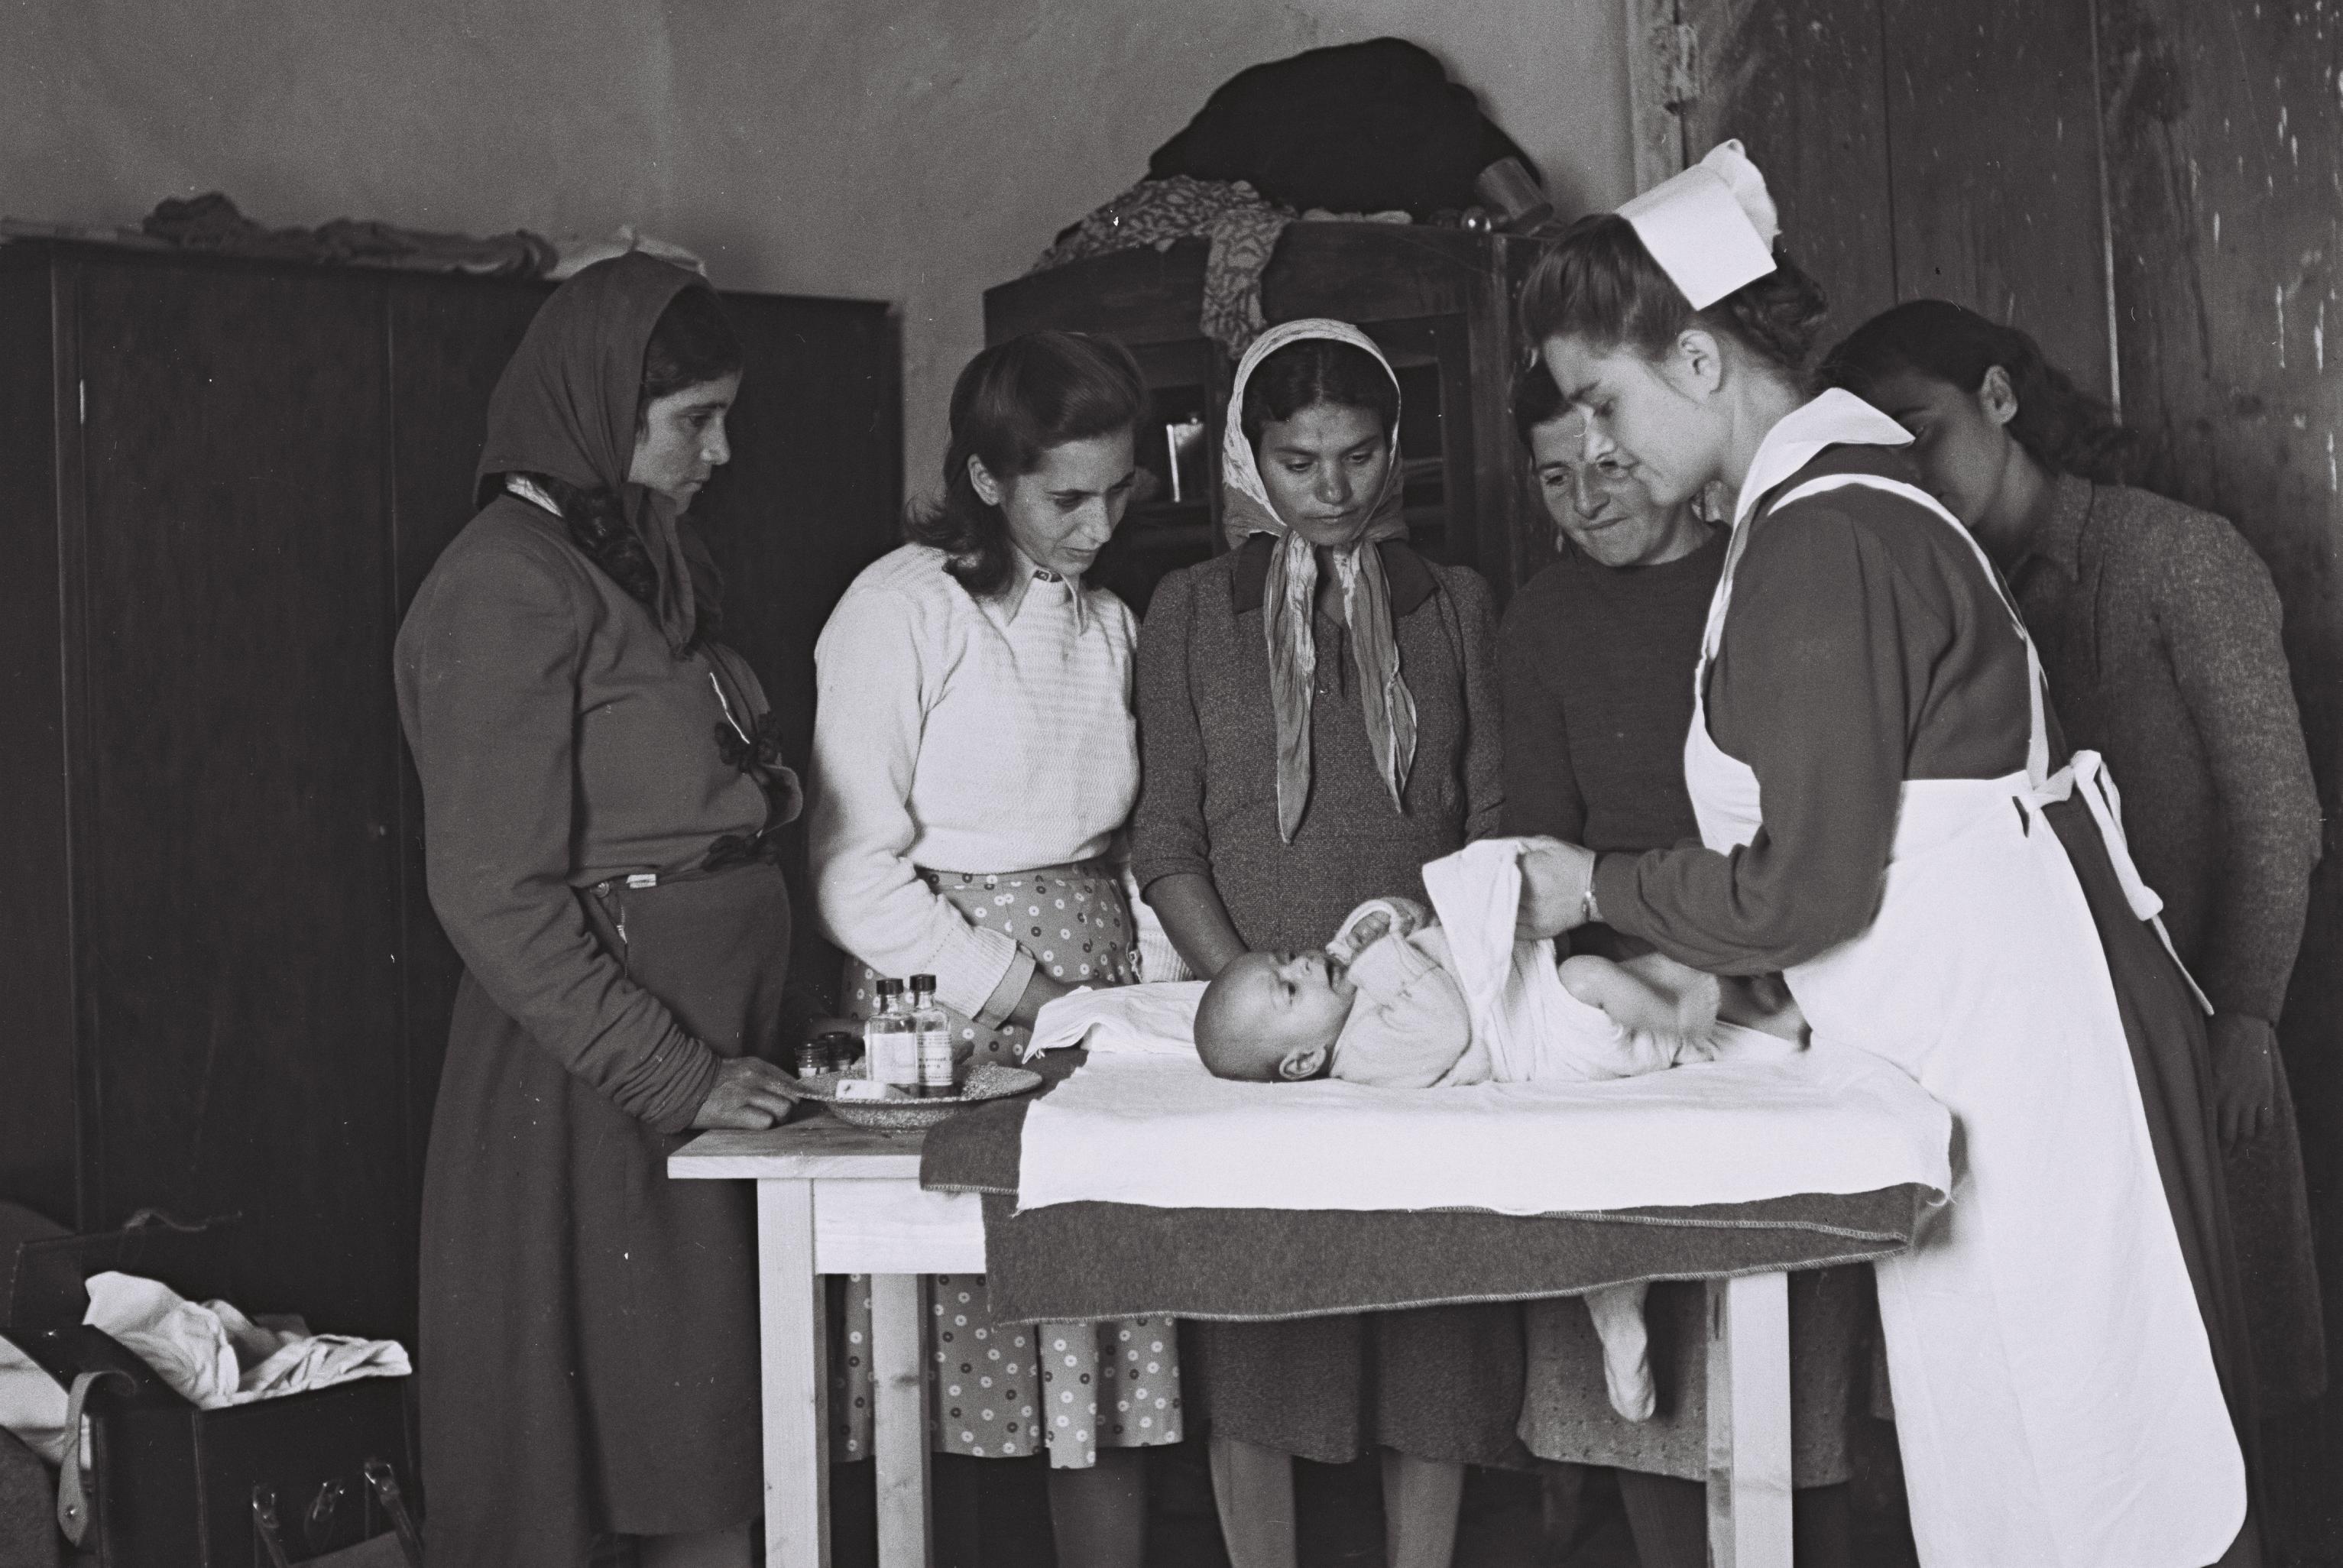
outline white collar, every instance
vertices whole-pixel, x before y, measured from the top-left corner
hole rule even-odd
[[[528,476],[518,473],[507,473],[504,487],[508,492],[537,505],[558,518],[564,515],[559,507],[548,493],[538,483]]]
[[[1906,446],[1914,438],[1902,426],[1855,395],[1842,388],[1832,387],[1780,419],[1765,436],[1739,493],[1735,512],[1735,527],[1745,520],[1760,498],[1800,470],[1822,450],[1835,445]]]
[[[990,618],[1004,632],[1015,621],[1036,584],[1062,588],[1071,605],[1078,634],[1088,629],[1087,593],[1081,581],[1041,567],[1012,544],[1009,580],[998,593],[980,598],[979,603]]]

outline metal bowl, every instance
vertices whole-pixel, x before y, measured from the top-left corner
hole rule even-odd
[[[838,1099],[836,1091],[841,1073],[813,1074],[799,1081],[807,1097],[827,1105],[835,1115],[850,1125],[884,1129],[921,1129],[930,1127],[975,1104],[1031,1091],[1044,1081],[1040,1074],[1025,1069],[984,1062],[969,1072],[957,1097],[874,1101]]]

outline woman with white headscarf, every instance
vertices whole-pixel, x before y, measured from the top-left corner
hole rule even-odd
[[[1315,948],[1363,898],[1423,893],[1421,866],[1497,829],[1501,746],[1492,593],[1471,569],[1431,563],[1406,545],[1398,448],[1399,387],[1388,363],[1363,333],[1342,322],[1307,319],[1272,328],[1240,363],[1222,458],[1227,553],[1161,581],[1138,644],[1142,791],[1133,823],[1132,872],[1189,967],[1208,978],[1245,950]],[[1335,1463],[1381,1452],[1396,1563],[1443,1568],[1450,1561],[1464,1463],[1496,1460],[1512,1443],[1522,1391],[1518,1312],[1499,1304],[1282,1322],[1187,1324],[1212,1438],[1216,1490],[1235,1568],[1287,1568],[1294,1561],[1291,1455]]]

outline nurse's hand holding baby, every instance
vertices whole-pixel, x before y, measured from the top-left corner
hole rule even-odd
[[[1521,875],[1521,901],[1516,930],[1518,940],[1530,940],[1556,935],[1600,918],[1592,895],[1597,857],[1593,850],[1547,836],[1526,839],[1519,858]]]

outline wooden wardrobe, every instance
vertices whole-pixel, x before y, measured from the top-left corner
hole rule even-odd
[[[412,1337],[421,1161],[458,966],[429,908],[423,882],[419,794],[394,710],[390,648],[406,605],[441,548],[468,519],[488,396],[548,285],[19,243],[0,247],[0,1192],[84,1230],[116,1224],[145,1206],[188,1218],[240,1211],[239,1306],[304,1313],[320,1329]],[[876,303],[728,295],[749,362],[731,429],[734,457],[699,503],[726,578],[726,629],[786,715],[793,758],[810,742],[813,638],[852,575],[898,539],[901,463],[898,350],[888,309]]]

